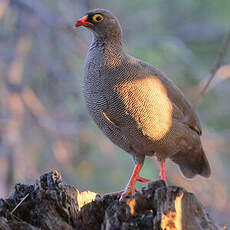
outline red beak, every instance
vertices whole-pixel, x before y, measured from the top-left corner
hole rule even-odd
[[[88,15],[85,16],[77,20],[76,25],[75,23],[74,28],[76,28],[80,26],[85,26],[94,25],[86,20],[88,20]]]

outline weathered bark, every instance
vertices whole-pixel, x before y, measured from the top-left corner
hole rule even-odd
[[[106,195],[101,198],[99,195],[92,192],[80,192],[72,186],[63,184],[60,174],[56,171],[41,175],[39,180],[33,185],[16,184],[9,199],[0,199],[0,230],[6,230],[13,229],[18,230],[55,229],[104,230],[159,230],[157,229],[174,230],[214,230],[219,229],[208,215],[205,209],[192,193],[190,193],[181,188],[174,186],[165,186],[165,182],[160,180],[149,183],[141,192],[136,194],[125,202],[121,203],[118,196]]]

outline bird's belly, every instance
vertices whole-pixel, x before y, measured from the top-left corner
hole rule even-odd
[[[131,154],[132,150],[131,144],[120,128],[113,124],[113,122],[108,121],[107,117],[105,116],[106,112],[105,112],[108,107],[108,103],[105,96],[102,92],[98,93],[89,93],[84,95],[87,108],[91,117],[97,125],[102,131],[113,143],[127,152]]]
[[[138,128],[135,121],[124,109],[124,107],[119,99],[114,95],[108,93],[104,94],[101,92],[96,94],[96,93],[85,95],[85,101],[90,115],[98,126],[109,139],[115,144],[127,152],[131,153],[135,153],[143,155],[153,155],[154,151],[152,141],[148,138],[142,134],[142,133]],[[104,115],[102,114],[104,110]]]

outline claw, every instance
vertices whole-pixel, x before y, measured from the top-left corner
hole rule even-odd
[[[131,187],[133,188],[130,187],[126,189],[124,189],[126,190],[122,193],[120,198],[119,201],[124,201],[128,198],[127,197],[132,195],[136,192],[137,192],[139,191],[135,188],[137,187]]]
[[[141,169],[143,166],[143,164],[136,164],[131,177],[130,178],[130,179],[123,193],[121,194],[120,201],[124,201],[127,197],[128,196],[132,195],[133,194],[138,191],[135,186],[136,181],[142,182],[146,183],[144,182],[148,182],[151,181],[140,176],[139,177],[139,173]]]

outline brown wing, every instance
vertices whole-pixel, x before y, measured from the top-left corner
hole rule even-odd
[[[167,91],[168,96],[172,102],[176,105],[176,107],[180,109],[184,115],[184,118],[182,122],[186,124],[192,129],[196,131],[200,136],[202,133],[201,127],[199,119],[192,106],[188,101],[182,92],[172,81],[167,78],[164,74],[157,71],[157,75],[158,77],[162,82]]]

